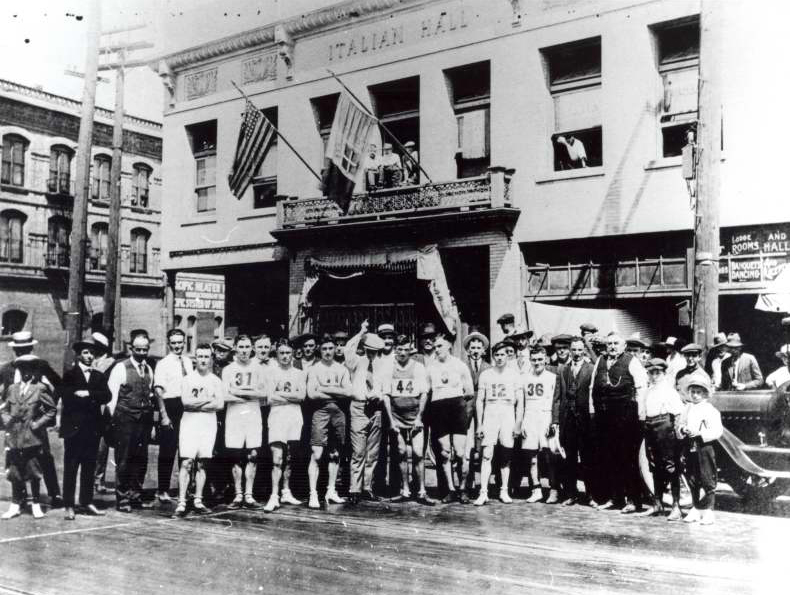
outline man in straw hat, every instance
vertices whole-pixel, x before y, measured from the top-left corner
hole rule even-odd
[[[766,384],[770,387],[774,389],[778,388],[790,380],[790,370],[788,370],[788,361],[790,350],[790,344],[784,344],[774,355],[781,361],[782,365],[767,376],[766,380]]]
[[[722,366],[722,389],[740,391],[758,389],[763,385],[763,375],[754,355],[742,351],[744,346],[738,333],[729,333],[725,346],[731,355]]]
[[[103,426],[102,408],[112,399],[106,376],[91,366],[96,355],[103,352],[103,347],[92,339],[75,342],[73,348],[76,355],[76,364],[64,374],[61,390],[63,405],[60,433],[64,441],[64,477],[63,484],[65,515],[66,520],[75,520],[75,495],[77,476],[79,469],[80,485],[79,505],[86,514],[103,517],[104,512],[98,510],[93,503],[94,474],[100,437]]]

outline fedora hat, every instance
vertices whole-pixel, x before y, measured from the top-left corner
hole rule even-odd
[[[787,357],[790,352],[790,344],[784,344],[786,345],[782,345],[780,349],[776,352],[775,351],[775,356],[778,358]]]
[[[522,337],[527,336],[525,337],[530,337],[534,335],[534,331],[528,329],[523,324],[516,327],[510,335],[511,337],[515,338]]]
[[[110,342],[108,337],[102,333],[98,332],[93,332],[91,335],[91,340],[95,343],[97,348],[102,349],[107,352],[111,351],[110,350]]]
[[[732,348],[743,347],[739,333],[735,332],[727,334],[727,341],[725,345]]]
[[[719,332],[714,335],[712,349],[719,349],[725,346],[727,342],[727,335],[723,332]]]
[[[484,350],[488,350],[489,344],[490,344],[488,339],[485,335],[478,331],[473,331],[465,338],[463,343],[464,349],[468,349],[470,343],[474,340],[478,340],[482,342]]]
[[[28,331],[20,331],[12,334],[12,340],[8,343],[9,347],[14,348],[31,347],[36,345],[39,342],[33,338],[32,332]]]
[[[626,339],[626,345],[632,346],[636,346],[645,349],[649,347],[648,343],[641,338],[641,332],[636,332]]]

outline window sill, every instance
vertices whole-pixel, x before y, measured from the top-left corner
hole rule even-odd
[[[678,167],[682,165],[682,157],[680,156],[661,158],[649,161],[648,163],[644,165],[644,170],[657,170],[669,168]]]
[[[267,218],[276,216],[276,206],[270,207],[264,207],[255,210],[247,214],[236,217],[238,221],[250,220],[263,218]]]
[[[18,186],[6,183],[2,183],[0,186],[4,191],[8,191],[13,193],[26,195],[29,194],[29,190],[23,186]]]
[[[550,183],[567,180],[597,177],[602,177],[606,174],[602,165],[598,167],[581,168],[573,170],[565,170],[553,172],[550,173],[541,178],[535,180],[535,184],[541,184]]]
[[[195,216],[195,219],[180,224],[181,227],[188,227],[195,226],[213,224],[217,223],[216,213],[212,213],[209,215],[205,216],[205,218],[198,218],[201,216]]]

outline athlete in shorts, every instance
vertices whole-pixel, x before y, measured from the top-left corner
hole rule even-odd
[[[225,427],[225,444],[226,450],[234,462],[232,470],[235,492],[235,496],[229,507],[234,508],[247,507],[254,508],[259,505],[254,499],[252,493],[257,467],[257,462],[262,442],[262,418],[259,404],[267,399],[266,368],[251,359],[253,348],[251,338],[247,335],[241,334],[236,337],[234,347],[236,354],[234,361],[223,369],[222,379],[227,407]],[[245,488],[242,496],[242,485],[244,479]]]
[[[310,367],[307,373],[307,397],[314,405],[310,440],[311,448],[311,457],[308,468],[308,477],[310,489],[309,508],[320,508],[317,490],[319,474],[319,463],[323,456],[325,449],[329,448],[328,457],[328,484],[325,500],[327,504],[335,503],[342,504],[346,501],[338,495],[335,488],[339,464],[339,454],[345,443],[346,433],[346,418],[339,405],[339,401],[351,399],[352,393],[352,386],[349,372],[346,366],[334,360],[336,346],[332,335],[326,335],[321,339],[320,348],[321,359]]]
[[[293,347],[287,339],[281,339],[277,344],[277,364],[269,376],[270,393],[269,398],[270,411],[268,417],[268,440],[272,456],[272,493],[263,511],[271,512],[280,507],[280,502],[295,505],[302,504],[293,495],[290,489],[291,462],[290,455],[291,450],[290,445],[300,440],[303,424],[301,403],[306,399],[306,384],[305,373],[292,365]],[[281,478],[282,480],[282,495],[278,497]]]
[[[530,472],[533,491],[527,502],[532,503],[542,501],[543,496],[540,484],[538,462],[544,471],[540,474],[547,479],[550,491],[546,504],[553,504],[558,502],[557,482],[549,440],[554,435],[555,429],[551,424],[553,403],[558,401],[560,385],[557,375],[546,368],[548,358],[545,348],[537,346],[530,353],[531,372],[524,376],[524,415],[521,427],[522,443],[522,451],[526,456],[526,467]]]
[[[476,405],[477,433],[482,442],[481,487],[480,494],[474,502],[474,506],[483,506],[488,500],[488,487],[492,469],[493,448],[499,443],[501,447],[500,464],[501,484],[499,498],[504,504],[513,502],[508,493],[510,466],[515,436],[519,436],[523,418],[523,402],[524,388],[520,375],[512,366],[508,365],[507,346],[504,342],[499,342],[492,349],[495,367],[483,370],[478,381],[478,393]]]
[[[427,366],[429,385],[432,395],[428,408],[433,449],[446,480],[449,490],[441,502],[448,503],[456,500],[462,503],[469,503],[469,498],[461,488],[466,484],[463,468],[463,461],[467,429],[467,422],[464,402],[466,396],[473,394],[473,383],[469,369],[461,360],[450,354],[450,340],[444,335],[439,334],[435,340],[436,359]],[[457,483],[453,467],[457,470]]]
[[[217,432],[217,412],[224,407],[224,394],[221,379],[212,373],[212,348],[207,342],[196,346],[195,355],[197,368],[185,376],[182,382],[181,399],[184,411],[179,430],[179,439],[178,450],[182,461],[179,472],[179,497],[175,515],[185,516],[187,508],[187,492],[191,476],[194,470],[195,490],[193,509],[199,513],[205,513],[210,511],[203,503],[203,492],[206,480],[205,463],[211,459]]]
[[[397,438],[397,456],[401,473],[401,488],[399,496],[393,502],[403,502],[411,499],[410,478],[418,484],[419,488],[417,500],[420,504],[434,505],[435,501],[428,497],[425,485],[425,471],[424,464],[425,444],[423,418],[428,399],[428,387],[427,374],[424,365],[411,357],[412,345],[411,341],[406,335],[399,335],[395,342],[395,359],[389,381],[385,383],[385,408],[390,421],[390,430]],[[412,474],[408,473],[411,462]]]

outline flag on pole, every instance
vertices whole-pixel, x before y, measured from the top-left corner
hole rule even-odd
[[[249,101],[247,101],[238,139],[235,157],[228,179],[229,185],[232,192],[238,199],[242,197],[266,156],[273,142],[276,132],[274,127],[258,108]]]
[[[378,121],[366,113],[353,102],[347,93],[343,92],[339,97],[333,123],[327,145],[322,183],[324,194],[339,205],[343,213],[347,213],[351,197],[365,154],[365,149],[372,126]]]

